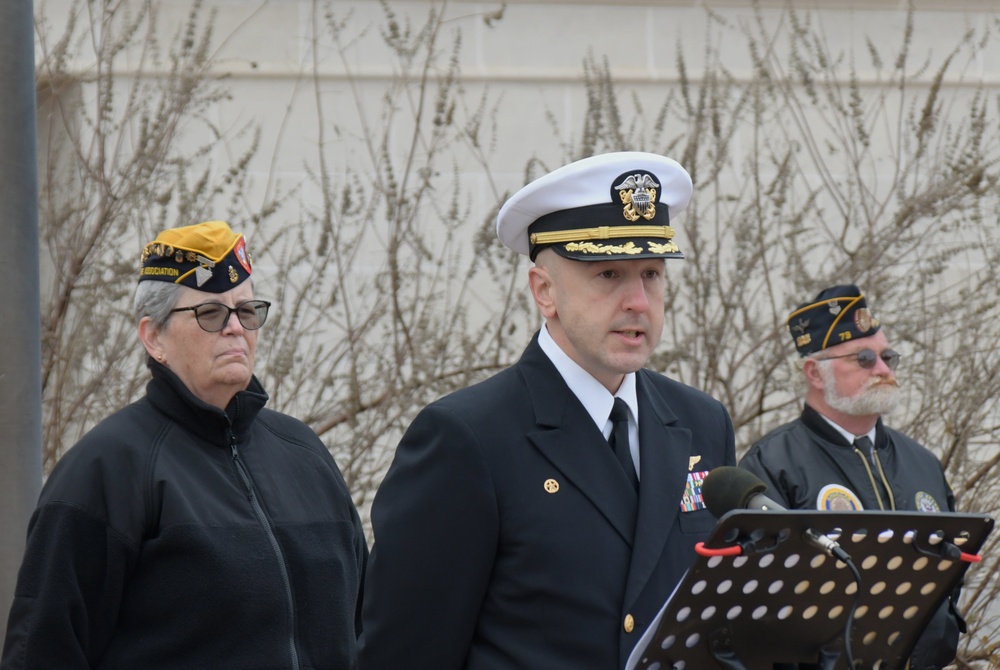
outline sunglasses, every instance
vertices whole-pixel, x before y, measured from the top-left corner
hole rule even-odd
[[[855,353],[825,357],[817,360],[829,360],[854,357],[861,368],[865,369],[869,369],[873,368],[879,358],[883,361],[890,370],[895,370],[900,360],[900,354],[894,350],[888,349],[878,353],[871,349],[865,348]]]
[[[193,311],[199,326],[205,331],[212,333],[221,331],[225,328],[231,315],[235,313],[242,327],[247,330],[255,330],[260,328],[266,320],[271,302],[261,300],[250,300],[241,303],[232,308],[217,302],[208,302],[193,306],[173,309],[169,312]]]

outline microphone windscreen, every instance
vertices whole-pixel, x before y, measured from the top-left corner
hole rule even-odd
[[[753,495],[762,493],[767,489],[767,485],[749,471],[733,466],[722,466],[711,470],[702,483],[701,492],[707,508],[716,518],[720,518],[725,514],[735,509],[745,509],[748,502]]]

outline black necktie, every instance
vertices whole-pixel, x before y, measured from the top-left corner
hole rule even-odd
[[[623,399],[616,397],[609,419],[612,423],[612,430],[608,440],[620,464],[632,483],[634,488],[638,489],[639,483],[635,467],[631,455],[629,443],[628,416],[628,407]]]
[[[867,456],[874,466],[875,464],[873,449],[873,444],[869,437],[866,435],[858,437],[854,440],[854,446]]]

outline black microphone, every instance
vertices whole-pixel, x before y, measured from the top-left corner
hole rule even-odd
[[[718,519],[730,511],[737,509],[786,511],[783,506],[763,495],[768,486],[752,473],[739,467],[722,466],[711,470],[702,483],[701,491],[707,508]]]
[[[717,519],[734,510],[787,511],[785,507],[763,495],[768,486],[752,473],[739,467],[721,466],[709,472],[702,484],[701,491],[706,506]],[[846,563],[850,558],[837,542],[809,528],[802,535],[807,543],[828,555]]]

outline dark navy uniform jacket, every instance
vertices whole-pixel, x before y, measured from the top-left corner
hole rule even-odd
[[[698,473],[735,462],[733,429],[727,410],[710,396],[645,369],[637,373],[641,482],[637,496],[599,429],[537,343],[537,334],[517,364],[484,382],[452,394],[426,407],[409,427],[372,505],[374,544],[365,590],[360,664],[361,670],[528,670],[615,670],[623,667],[630,652],[694,559],[693,544],[706,538],[716,522],[706,508],[682,511],[686,482]]]
[[[814,409],[806,405],[799,419],[779,427],[759,440],[740,461],[740,467],[752,472],[768,486],[766,495],[789,509],[835,509],[852,500],[867,510],[890,510],[936,512],[955,512],[955,500],[938,459],[932,452],[910,438],[877,422],[875,443],[876,465],[849,443]],[[933,617],[911,656],[911,670],[938,670],[954,660],[960,631],[964,632],[966,626],[956,609],[957,591]]]

